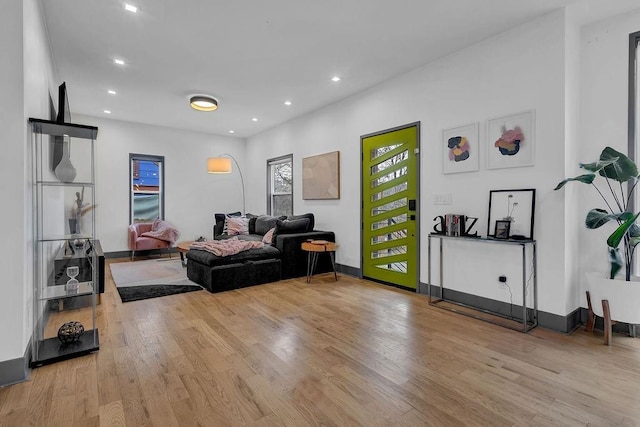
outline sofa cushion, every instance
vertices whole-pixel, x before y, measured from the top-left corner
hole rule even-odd
[[[272,242],[273,236],[274,230],[275,232],[275,227],[271,229],[263,236],[262,241],[264,243],[270,245]]]
[[[271,228],[274,228],[278,219],[284,219],[287,217],[275,217],[267,215],[261,215],[256,219],[255,230],[255,234],[263,235],[267,233]]]
[[[307,214],[297,215],[292,215],[287,217],[288,220],[294,220],[306,218],[309,219],[309,223],[306,231],[313,231],[315,226],[314,214],[312,213],[305,213]]]
[[[249,218],[243,217],[226,217],[227,235],[249,235]]]
[[[283,220],[277,219],[275,229],[272,238],[272,242],[274,241],[276,236],[282,234],[289,234],[302,233],[307,232],[308,227],[310,222],[308,218],[299,218],[301,219],[287,220]]]
[[[235,217],[240,217],[242,212],[238,212],[234,212],[226,214],[222,213],[218,213],[214,214],[215,223],[214,230],[214,236],[222,235],[225,231],[224,228],[226,216]]]
[[[234,255],[223,257],[219,257],[207,251],[196,249],[190,249],[187,253],[187,259],[209,266],[225,265],[235,263],[240,263],[259,260],[268,259],[280,258],[280,251],[272,246],[266,245],[260,249],[251,249]]]
[[[248,213],[244,216],[249,219],[248,228],[249,235],[250,234],[256,234],[255,231],[255,226],[256,220],[258,216],[250,213]]]
[[[253,241],[262,241],[263,236],[261,235],[255,234],[239,235],[235,235],[223,234],[216,237],[216,240],[222,240],[236,237],[238,240]]]

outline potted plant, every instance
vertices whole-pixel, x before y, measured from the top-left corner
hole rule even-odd
[[[587,213],[585,224],[588,229],[596,229],[610,222],[615,222],[616,228],[606,239],[610,269],[606,276],[596,273],[587,273],[588,285],[587,298],[590,312],[587,329],[592,328],[593,313],[605,318],[605,342],[607,343],[611,327],[611,318],[631,324],[640,324],[640,286],[632,286],[627,282],[637,279],[631,276],[635,249],[640,241],[640,227],[635,223],[640,213],[634,213],[630,204],[638,183],[638,167],[629,157],[609,147],[605,147],[597,162],[578,165],[588,173],[563,180],[556,186],[555,190],[561,189],[569,182],[575,181],[593,186],[604,202],[604,208],[594,208]],[[625,280],[614,280],[616,275],[624,266]],[[600,311],[600,301],[602,301],[602,311]],[[593,307],[590,300],[594,301]]]

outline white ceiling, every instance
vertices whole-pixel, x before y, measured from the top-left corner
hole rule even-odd
[[[44,14],[50,36],[55,64],[60,80],[67,82],[71,113],[105,117],[104,109],[111,110],[110,118],[225,135],[235,129],[234,136],[247,137],[371,87],[379,83],[578,0],[234,0],[129,0],[140,9],[137,14],[126,13],[120,0],[42,0]],[[188,105],[188,96],[195,93],[211,94],[219,100],[219,110],[209,113],[192,110]],[[113,58],[123,58],[127,64],[123,67],[113,64]],[[329,81],[335,74],[343,79],[337,83]],[[117,95],[108,95],[107,89],[117,90]],[[290,99],[294,105],[287,107],[282,103]]]

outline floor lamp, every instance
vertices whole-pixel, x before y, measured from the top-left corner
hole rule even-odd
[[[232,155],[224,153],[216,157],[212,157],[207,159],[207,172],[211,174],[226,173],[232,173],[232,168],[231,159],[234,162],[239,172],[242,185],[242,194],[243,208],[242,213],[246,215],[245,196],[245,188],[244,181],[241,169],[236,159]]]

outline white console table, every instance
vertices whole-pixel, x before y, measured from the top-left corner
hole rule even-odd
[[[522,240],[500,239],[473,237],[456,237],[433,233],[428,236],[428,291],[429,303],[435,306],[496,324],[526,333],[538,325],[537,277],[537,273],[536,240]],[[454,301],[445,299],[444,294],[445,287],[444,286],[443,269],[444,259],[443,240],[451,240],[468,242],[471,244],[484,245],[488,244],[515,245],[521,246],[522,250],[522,326],[517,328],[482,317],[469,312],[452,309],[444,305],[437,305],[443,302],[464,307],[508,319],[509,317],[498,313],[471,306]],[[432,295],[432,283],[431,279],[432,271],[431,265],[432,255],[432,239],[439,240],[439,258],[440,262],[439,279],[440,296],[438,297]],[[533,300],[532,319],[528,321],[527,290],[527,248],[530,248],[532,256],[532,270],[531,272],[533,280]]]

